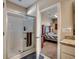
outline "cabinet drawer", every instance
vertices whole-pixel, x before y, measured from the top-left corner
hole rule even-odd
[[[74,47],[61,44],[61,51],[69,54],[75,56],[75,48]]]
[[[61,59],[75,59],[75,57],[64,53],[61,53]]]

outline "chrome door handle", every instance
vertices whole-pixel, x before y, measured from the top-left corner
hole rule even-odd
[[[26,40],[28,38],[23,38]]]
[[[42,38],[40,37],[34,37],[37,38]]]

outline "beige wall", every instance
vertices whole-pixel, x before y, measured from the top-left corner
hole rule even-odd
[[[6,2],[7,6],[7,10],[12,10],[24,13],[26,12],[26,9],[25,8],[12,3],[8,1]]]
[[[51,19],[45,14],[41,14],[42,21],[42,25],[49,26],[50,26],[51,22]]]
[[[72,36],[73,34],[73,11],[72,4],[73,0],[62,0],[61,3],[61,40],[66,36]],[[70,30],[66,28],[72,28]],[[66,29],[68,30],[65,30]]]

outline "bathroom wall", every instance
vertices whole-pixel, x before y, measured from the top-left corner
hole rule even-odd
[[[32,5],[27,11],[27,14],[32,16],[36,16],[36,4]]]
[[[12,3],[8,1],[6,2],[7,6],[7,10],[17,11],[22,13],[26,13],[26,9],[25,8]]]
[[[61,40],[66,36],[72,36],[73,34],[73,5],[72,4],[74,0],[62,0],[60,1],[61,7]]]

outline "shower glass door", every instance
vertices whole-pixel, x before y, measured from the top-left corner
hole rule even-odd
[[[35,35],[34,31],[35,27],[34,26],[35,22],[35,18],[33,16],[29,16],[27,15],[23,21],[23,37],[24,35],[23,40],[23,49],[24,51],[29,50],[34,47],[34,39],[35,41],[34,37],[34,33]]]
[[[7,26],[7,40],[8,38],[7,42],[7,46],[8,58],[10,58],[20,53],[31,49],[34,48],[35,41],[34,37],[35,39],[34,35],[35,37],[35,30],[34,32],[35,28],[35,25],[34,27],[35,22],[35,18],[31,16],[27,16],[19,14],[11,13],[13,12],[8,12],[7,15],[8,15]]]

